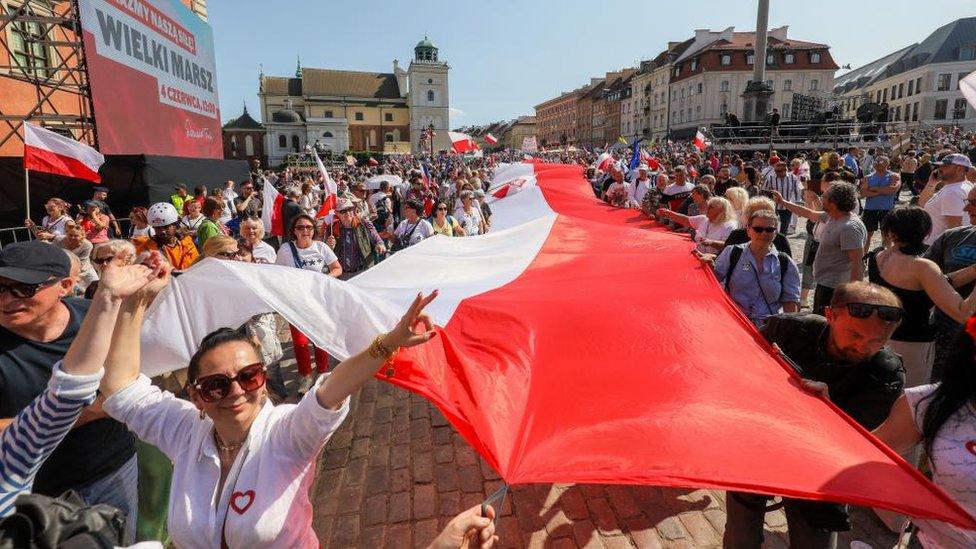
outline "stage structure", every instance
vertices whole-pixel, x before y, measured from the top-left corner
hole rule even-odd
[[[77,2],[64,0],[26,0],[19,5],[9,2],[7,11],[0,12],[0,70],[0,94],[5,98],[0,104],[0,156],[22,155],[22,123],[27,120],[96,147],[98,143]]]

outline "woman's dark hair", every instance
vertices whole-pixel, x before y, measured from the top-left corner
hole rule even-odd
[[[217,210],[222,207],[221,202],[216,199],[212,197],[207,197],[204,201],[201,209],[201,213],[208,218],[212,217]]]
[[[918,249],[920,254],[923,242],[932,230],[932,221],[930,215],[922,208],[915,206],[908,205],[895,207],[881,221],[881,232],[893,235],[903,248]],[[909,252],[903,249],[907,254]]]
[[[922,441],[927,455],[932,455],[934,441],[939,431],[946,421],[976,397],[976,365],[973,360],[976,353],[976,344],[968,333],[963,330],[957,334],[949,350],[949,359],[946,363],[941,382],[936,390],[921,402],[928,401],[927,408],[921,422]]]
[[[439,207],[443,205],[446,209],[450,209],[449,208],[446,202],[447,201],[440,200],[438,200],[434,205],[434,215],[436,215],[436,213]]]
[[[757,171],[754,167],[750,166],[746,166],[743,170],[746,175],[747,179],[749,183],[754,185],[758,184],[758,175]]]
[[[304,213],[300,213],[293,218],[289,227],[288,234],[293,238],[295,238],[295,228],[297,224],[301,220],[305,220],[310,221],[314,228],[316,225],[315,219],[311,216]]]
[[[238,329],[224,328],[220,328],[210,333],[204,337],[196,351],[191,358],[188,366],[187,375],[188,382],[191,384],[196,381],[200,371],[200,361],[205,354],[225,344],[233,342],[242,342],[252,346],[259,357],[261,356],[261,350],[259,345],[248,331],[245,325]]]
[[[418,216],[422,216],[424,209],[423,205],[419,201],[413,200],[407,200],[404,204],[406,208],[409,208],[414,210]]]

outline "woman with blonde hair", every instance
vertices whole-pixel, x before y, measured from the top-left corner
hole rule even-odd
[[[262,263],[273,264],[276,262],[277,254],[273,247],[263,241],[265,235],[265,231],[263,223],[260,219],[254,218],[248,218],[240,223],[240,234],[243,239],[247,241],[251,248],[254,263]]]
[[[93,243],[86,238],[86,229],[81,225],[74,222],[68,222],[65,227],[65,234],[57,236],[53,239],[55,244],[74,255],[79,259],[81,267],[77,284],[78,289],[83,292],[92,282],[98,279],[98,276],[93,268],[90,260],[93,247]]]
[[[754,213],[758,211],[767,210],[775,212],[775,202],[771,199],[761,196],[749,198],[743,210],[743,215],[745,219],[751,219]],[[749,243],[750,239],[747,229],[747,223],[741,227],[731,232],[725,242],[725,247],[729,246]],[[792,253],[789,241],[783,233],[777,232],[773,240],[773,245],[776,250],[784,253],[792,257]]]
[[[745,189],[735,186],[726,190],[725,197],[731,204],[735,212],[739,227],[743,228],[747,225],[748,221],[745,210],[749,197],[748,193]]]
[[[113,239],[94,246],[90,253],[90,262],[96,275],[100,278],[106,265],[111,264],[118,267],[123,267],[134,264],[137,256],[134,245],[129,240]],[[91,299],[97,290],[99,281],[95,280],[84,289],[84,295],[87,299]]]
[[[705,206],[706,213],[702,215],[687,216],[673,211],[662,208],[658,210],[658,216],[669,219],[682,226],[696,230],[693,239],[697,244],[696,251],[700,253],[717,253],[721,251],[729,234],[737,228],[736,216],[731,204],[728,200],[722,197],[711,197],[706,201]]]
[[[36,239],[49,241],[60,235],[64,235],[66,225],[72,220],[68,213],[70,206],[66,201],[56,197],[51,197],[44,205],[47,214],[42,220],[41,226],[36,225],[33,221],[29,219],[25,220],[25,224],[31,231]]]
[[[232,237],[224,235],[218,235],[208,238],[203,247],[202,254],[199,260],[210,257],[227,260],[235,260],[238,254],[238,249],[237,240]]]

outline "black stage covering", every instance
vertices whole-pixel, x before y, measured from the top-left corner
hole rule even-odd
[[[110,189],[108,202],[117,218],[126,217],[133,204],[147,206],[155,202],[168,201],[177,183],[185,183],[191,196],[194,186],[202,184],[211,189],[223,186],[229,179],[239,183],[249,177],[249,167],[245,160],[201,159],[177,157],[137,155],[106,156],[106,161],[100,170],[102,185]],[[31,215],[38,224],[45,213],[42,205],[49,197],[59,197],[73,204],[79,204],[92,197],[92,182],[36,172],[30,172]],[[0,228],[23,226],[25,194],[23,162],[22,157],[0,157]],[[78,212],[73,209],[71,215]]]

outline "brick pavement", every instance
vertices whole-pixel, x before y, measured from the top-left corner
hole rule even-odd
[[[354,399],[349,417],[322,453],[312,494],[315,528],[324,547],[425,547],[455,513],[479,503],[503,484],[496,473],[488,467],[435,409],[421,398],[373,379]],[[575,485],[530,485],[513,487],[502,509],[498,529],[501,547],[608,548],[707,548],[720,546],[725,517],[722,491],[637,486]],[[844,535],[840,547],[848,548],[850,539],[862,540],[876,548],[893,547],[895,540],[871,514],[857,509],[855,531]],[[780,511],[766,515],[767,548],[787,548],[785,515]]]

